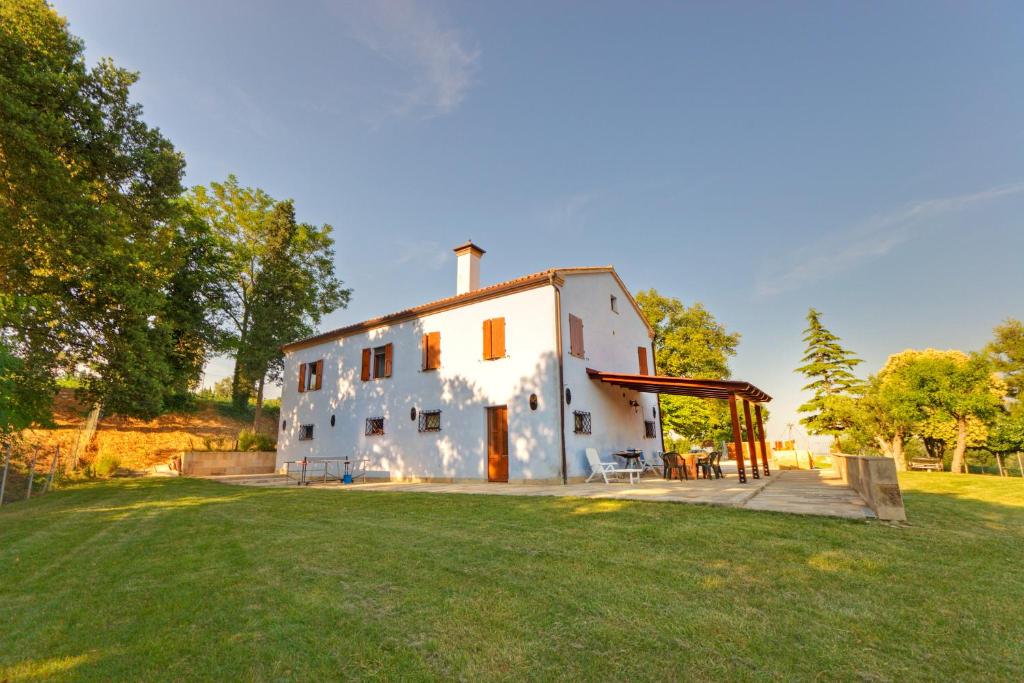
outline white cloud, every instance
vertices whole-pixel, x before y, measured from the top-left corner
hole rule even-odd
[[[475,83],[480,66],[480,48],[470,45],[458,29],[445,23],[437,12],[419,0],[344,1],[330,2],[329,6],[346,24],[352,37],[361,44],[401,70],[408,80],[394,89],[397,102],[392,108],[395,114],[429,117],[448,114],[460,106]]]
[[[551,227],[558,228],[573,228],[582,226],[585,222],[590,208],[597,198],[596,194],[589,192],[579,192],[559,198],[550,206],[545,209],[543,216],[545,223]]]
[[[452,253],[451,248],[446,248],[433,241],[421,241],[410,242],[404,241],[398,243],[394,246],[395,264],[399,269],[404,270],[410,265],[431,270],[438,270],[445,265]]]
[[[938,218],[969,207],[1004,197],[1024,193],[1024,181],[987,189],[975,193],[915,202],[892,212],[876,215],[845,230],[837,231],[792,252],[789,256],[764,271],[755,286],[758,296],[770,296],[800,288],[840,272],[847,271],[868,260],[885,255],[929,227]]]

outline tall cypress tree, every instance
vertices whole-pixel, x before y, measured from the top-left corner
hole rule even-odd
[[[804,333],[803,340],[808,346],[802,359],[803,365],[796,370],[811,380],[802,390],[813,392],[813,397],[798,408],[798,412],[807,413],[800,421],[812,434],[832,434],[837,441],[839,435],[847,426],[843,411],[839,409],[838,399],[856,393],[862,386],[862,382],[853,374],[853,368],[863,361],[841,345],[839,338],[821,324],[821,313],[812,307],[807,314],[808,326]]]

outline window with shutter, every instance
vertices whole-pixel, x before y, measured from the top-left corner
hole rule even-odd
[[[641,346],[642,347],[638,347],[639,370],[639,374],[645,375],[649,374],[648,368],[648,364],[647,349]]]
[[[585,355],[583,333],[583,322],[579,317],[569,314],[570,341],[570,354],[583,359]]]
[[[307,364],[302,362],[299,366],[299,380],[298,389],[299,393],[305,392],[306,388],[306,378]]]
[[[315,384],[313,388],[316,390],[320,390],[322,387],[323,376],[324,360],[323,359],[316,361],[315,366],[316,377]]]
[[[361,376],[361,381],[369,381],[371,378],[371,372],[372,350],[369,348],[364,348],[362,351]]]
[[[422,369],[427,370],[431,370],[440,368],[440,332],[431,332],[423,335],[422,340],[422,354],[423,358]]]
[[[505,318],[495,318],[493,319],[485,320],[483,326],[483,336],[484,360],[490,360],[499,359],[505,356]]]
[[[390,343],[384,346],[384,368],[383,377],[391,377],[392,373],[393,359],[393,345]]]

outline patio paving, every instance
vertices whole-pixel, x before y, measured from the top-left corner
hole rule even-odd
[[[347,486],[336,483],[316,484],[311,486],[350,494],[381,492],[396,492],[526,496],[548,496],[669,502],[727,506],[757,510],[861,519],[875,516],[858,494],[844,485],[831,471],[821,470],[804,471],[782,470],[760,479],[748,478],[748,484],[739,483],[734,473],[726,472],[726,478],[718,480],[665,481],[652,475],[633,484],[627,482],[607,484],[597,482],[562,485],[478,483],[427,483],[392,481],[359,483]],[[209,477],[225,483],[261,486],[294,485],[294,481],[279,475],[258,476]]]

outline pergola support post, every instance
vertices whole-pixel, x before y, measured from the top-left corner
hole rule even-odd
[[[755,404],[755,411],[756,423],[761,452],[763,472],[765,476],[770,476],[770,472],[767,455],[767,448],[763,426],[761,404]]]
[[[744,463],[742,441],[735,394],[729,393],[729,403],[734,444],[736,449],[736,458],[738,477],[741,484],[747,481]]]
[[[757,450],[755,445],[753,423],[751,416],[750,405],[748,399],[743,399],[744,414],[747,433],[747,444],[749,449],[749,453],[752,473],[755,479],[760,479],[759,467],[757,461]]]

